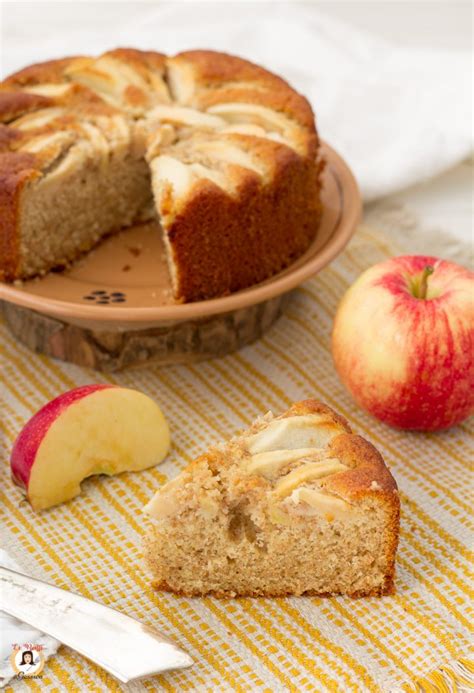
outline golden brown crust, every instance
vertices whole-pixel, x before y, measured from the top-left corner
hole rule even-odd
[[[21,140],[22,136],[21,132],[5,125],[0,124],[0,153],[14,151]]]
[[[14,91],[0,91],[0,123],[7,123],[16,118],[29,112],[37,110],[41,108],[46,108],[52,105],[52,100],[47,97],[41,95]]]
[[[108,51],[105,55],[115,57],[128,63],[136,68],[141,69],[143,74],[149,74],[145,71],[151,70],[163,73],[165,72],[167,56],[159,52],[142,50],[124,47],[122,48],[118,48]]]
[[[1,86],[11,87],[15,86],[19,87],[23,87],[47,83],[62,83],[64,80],[64,71],[73,61],[77,60],[81,56],[75,56],[47,61],[31,65],[16,72],[9,76],[3,81]]]
[[[366,494],[372,491],[392,494],[397,491],[396,483],[386,466],[381,455],[372,444],[357,434],[342,434],[331,441],[329,446],[332,453],[344,464],[350,467],[348,471],[329,477],[325,485],[327,489],[337,494],[346,496],[348,500],[355,500],[362,494]]]
[[[244,59],[221,52],[209,50],[192,50],[179,53],[173,58],[177,62],[183,61],[192,65],[196,80],[203,86],[214,87],[231,82],[248,82],[257,81],[270,87],[277,85],[289,87],[286,81],[262,67]]]
[[[347,421],[344,417],[333,410],[332,408],[316,399],[311,398],[294,403],[284,415],[285,416],[315,414],[325,415],[335,423],[342,427],[347,433],[353,433]]]
[[[0,153],[0,217],[1,221],[0,230],[0,279],[15,279],[18,267],[18,248],[19,238],[16,232],[19,215],[19,208],[22,191],[27,183],[37,177],[38,173],[35,169],[35,157],[30,154],[24,154],[9,152]]]

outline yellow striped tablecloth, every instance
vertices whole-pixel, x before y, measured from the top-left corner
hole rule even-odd
[[[381,232],[363,225],[345,252],[318,276],[295,292],[281,320],[257,343],[223,359],[192,366],[150,367],[107,376],[31,353],[13,340],[4,326],[0,331],[3,350],[1,423],[3,431],[2,544],[25,569],[56,584],[115,607],[164,631],[196,660],[193,668],[124,686],[66,647],[47,661],[41,682],[14,683],[12,688],[39,691],[270,691],[431,691],[472,690],[472,666],[466,658],[471,636],[469,599],[472,520],[469,473],[470,454],[473,431],[472,420],[441,434],[401,433],[374,420],[355,405],[335,374],[330,355],[330,330],[335,309],[346,288],[369,265],[400,252],[410,252],[411,247],[398,247]],[[159,486],[211,443],[230,435],[267,410],[281,412],[295,400],[315,396],[341,412],[355,429],[374,443],[383,454],[400,486],[402,505],[402,524],[395,597],[362,600],[305,598],[216,600],[182,598],[152,591],[142,565],[141,543],[148,521],[140,510]],[[9,479],[8,458],[12,442],[26,420],[42,405],[66,389],[94,381],[110,382],[139,389],[157,400],[172,426],[173,448],[165,464],[141,473],[87,480],[79,499],[36,516]]]

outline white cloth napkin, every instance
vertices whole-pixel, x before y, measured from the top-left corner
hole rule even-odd
[[[44,634],[32,627],[0,611],[0,688],[5,686],[15,675],[10,663],[10,657],[13,651],[13,645],[17,644],[21,646],[25,643],[29,643],[43,646],[42,653],[45,659],[49,657],[57,651],[61,643],[53,638]],[[0,565],[22,572],[21,567],[4,550],[0,549]]]
[[[29,3],[9,3],[3,17],[3,74],[35,61],[76,53],[94,53],[120,45],[150,48],[170,53],[190,48],[207,47],[238,54],[260,63],[281,74],[310,99],[316,113],[321,136],[345,157],[355,172],[365,200],[375,199],[432,176],[455,164],[470,154],[472,142],[471,67],[469,52],[415,49],[394,45],[326,16],[311,4],[252,2],[185,2],[169,3],[45,2]],[[31,26],[40,40],[31,40]]]

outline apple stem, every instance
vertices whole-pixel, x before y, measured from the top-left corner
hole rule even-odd
[[[434,267],[427,265],[424,269],[421,276],[417,298],[422,299],[426,299],[427,290],[428,286],[428,278],[434,271]]]

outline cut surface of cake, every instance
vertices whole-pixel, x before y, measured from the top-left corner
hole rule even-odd
[[[316,236],[321,214],[319,145],[312,109],[307,101],[281,78],[246,60],[213,51],[189,51],[170,58],[157,52],[118,48],[97,57],[72,57],[31,66],[0,82],[0,278],[9,281],[43,274],[54,268],[65,266],[98,243],[102,237],[137,222],[157,218],[162,230],[174,296],[177,301],[191,301],[225,295],[269,278],[303,254]]]
[[[211,448],[160,489],[144,509],[155,520],[145,542],[145,558],[156,588],[190,596],[210,594],[221,597],[244,596],[320,595],[379,596],[392,593],[394,586],[395,558],[398,541],[400,503],[396,484],[378,451],[362,437],[353,434],[347,422],[328,407],[313,399],[295,403],[285,414],[275,417],[270,413],[259,419],[246,431],[228,442]]]

